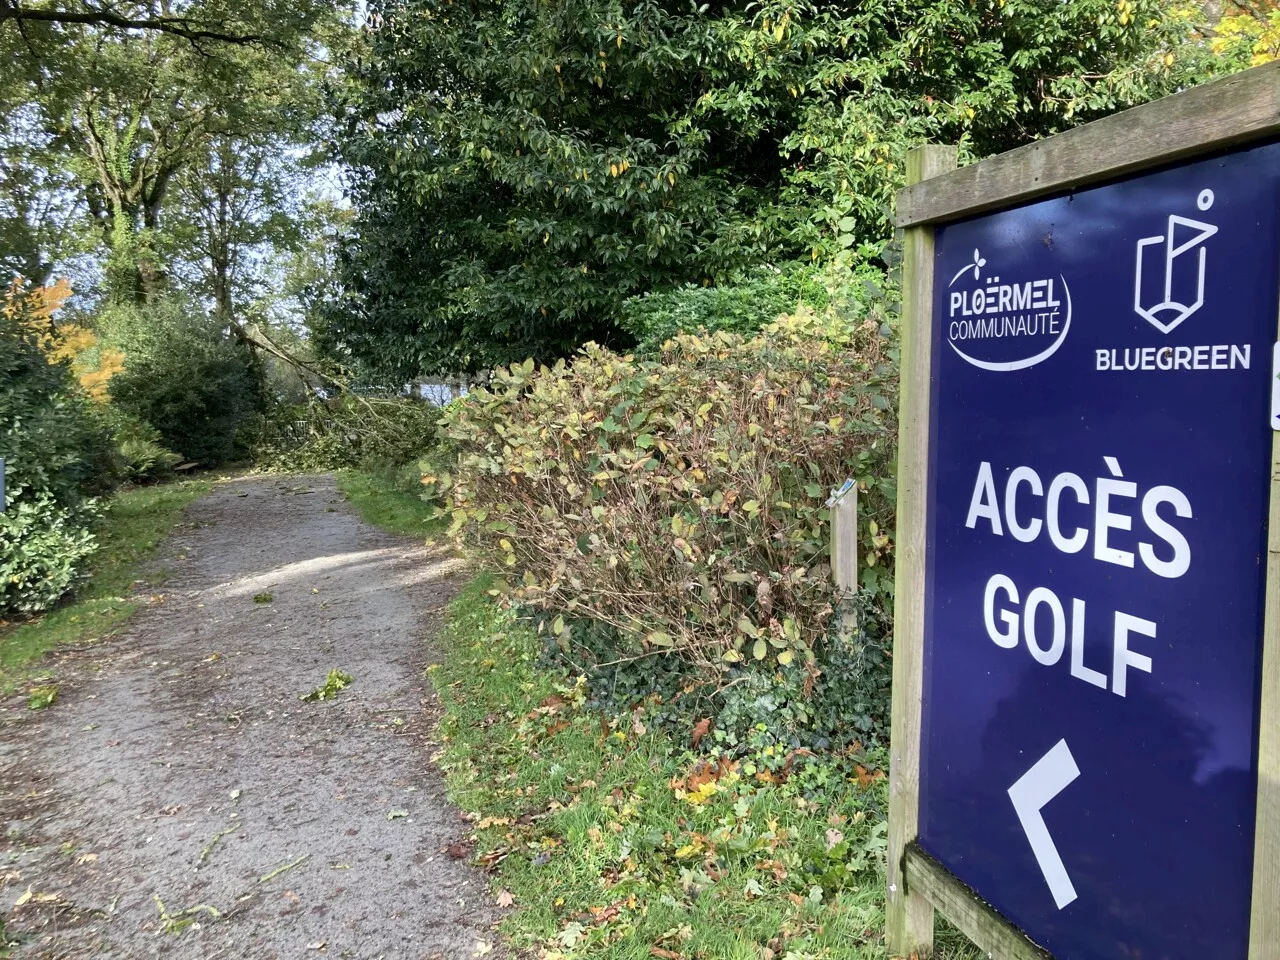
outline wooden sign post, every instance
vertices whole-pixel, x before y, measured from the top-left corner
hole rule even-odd
[[[1273,64],[1136,108],[958,170],[954,149],[930,145],[913,150],[896,211],[904,236],[900,433],[886,934],[894,957],[930,957],[936,910],[993,958],[1280,960],[1280,442],[1280,344],[1280,64]]]

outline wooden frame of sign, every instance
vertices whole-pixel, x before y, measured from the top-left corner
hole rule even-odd
[[[1020,204],[1216,151],[1280,136],[1280,63],[1274,63],[1144,105],[957,170],[954,148],[923,145],[908,155],[907,185],[897,196],[897,226],[904,228],[903,294],[895,620],[893,675],[886,937],[894,957],[929,957],[932,953],[934,915],[937,910],[994,960],[1044,960],[1048,955],[915,844],[918,820],[924,632],[930,386],[933,372],[932,334],[934,228],[944,223]],[[1280,432],[1273,440],[1258,755],[1258,786],[1249,960],[1280,960],[1280,776]]]

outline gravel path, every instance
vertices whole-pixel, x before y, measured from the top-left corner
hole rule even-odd
[[[55,666],[62,684],[59,702],[39,714],[12,699],[0,714],[0,918],[20,941],[14,957],[189,958],[495,958],[504,954],[492,926],[498,917],[481,874],[447,852],[470,828],[445,799],[439,774],[429,766],[433,702],[424,674],[442,608],[454,590],[449,561],[359,522],[327,476],[226,480],[188,510],[185,524],[165,549],[175,574],[116,640],[66,653]],[[303,703],[299,696],[321,685],[332,667],[356,679],[332,701]]]

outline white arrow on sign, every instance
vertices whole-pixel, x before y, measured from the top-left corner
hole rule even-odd
[[[1058,909],[1063,909],[1078,897],[1041,814],[1042,808],[1080,775],[1079,769],[1064,738],[1056,744],[1007,791]]]

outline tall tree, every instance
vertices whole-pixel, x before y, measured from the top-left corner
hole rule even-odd
[[[243,321],[240,304],[258,298],[271,257],[286,255],[300,247],[303,190],[299,182],[303,173],[279,137],[238,140],[222,135],[209,138],[203,155],[179,174],[175,202],[179,256],[195,271],[190,287],[211,302],[214,319],[225,328],[241,329]]]
[[[324,327],[335,347],[398,372],[475,367],[524,356],[555,357],[589,338],[616,339],[612,324],[620,300],[636,292],[683,282],[714,283],[740,266],[777,258],[848,259],[850,249],[882,243],[890,232],[888,211],[908,144],[928,140],[958,141],[969,154],[987,154],[1175,89],[1214,69],[1189,20],[1170,0],[729,0],[711,5],[662,0],[547,0],[372,0],[362,55],[355,59],[338,105],[337,150],[350,167],[357,221],[341,265],[344,289]]]
[[[85,202],[108,250],[108,276],[114,296],[139,302],[153,301],[165,290],[171,248],[162,217],[178,175],[214,156],[213,143],[297,137],[313,110],[316,70],[310,68],[323,49],[315,31],[338,18],[334,0],[261,0],[250,5],[219,0],[195,0],[176,9],[165,0],[136,0],[104,6],[77,2],[57,8],[37,0],[22,4],[0,0],[0,53],[17,67],[4,89],[5,99],[37,111],[45,136],[70,157]]]
[[[67,167],[64,157],[49,149],[50,139],[39,126],[35,110],[19,109],[7,113],[0,121],[0,284],[7,284],[16,276],[21,276],[37,287],[48,286],[58,263],[65,263],[93,243],[84,230],[84,204],[79,192],[77,180]]]

